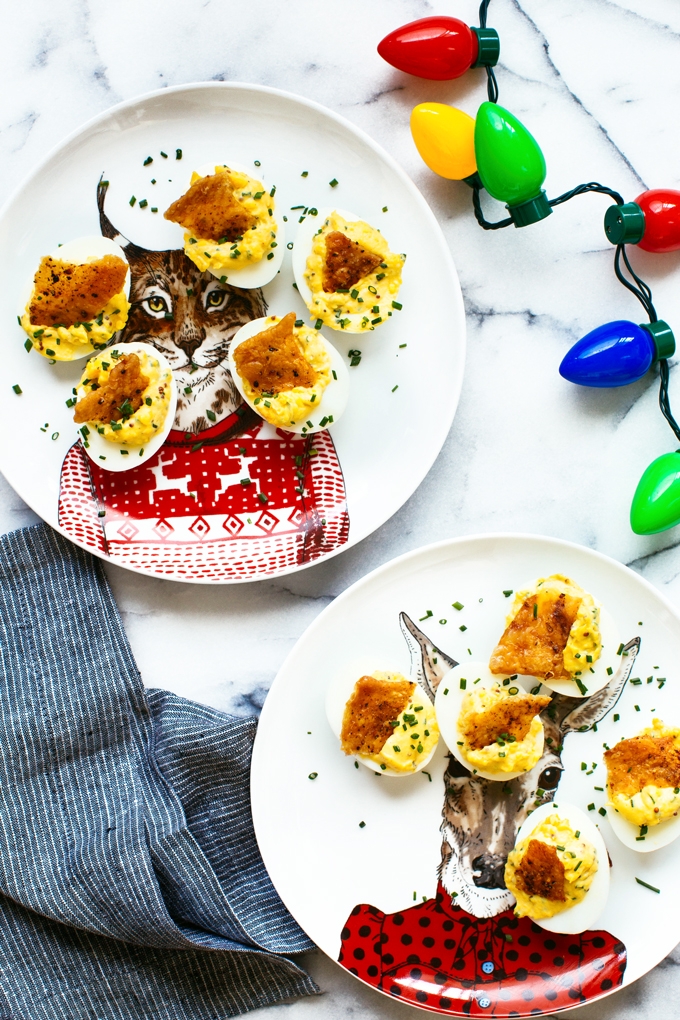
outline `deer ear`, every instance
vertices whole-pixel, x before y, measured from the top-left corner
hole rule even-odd
[[[430,640],[413,622],[403,611],[399,616],[401,629],[409,648],[411,659],[411,675],[426,691],[433,702],[439,682],[447,671],[459,664],[447,655],[436,648]]]
[[[609,713],[619,700],[632,669],[642,641],[637,636],[624,646],[622,660],[619,668],[606,687],[588,698],[580,699],[564,698],[564,703],[575,704],[563,717],[561,729],[563,735],[568,733],[587,730]],[[559,708],[555,702],[562,696],[558,695],[550,705]]]

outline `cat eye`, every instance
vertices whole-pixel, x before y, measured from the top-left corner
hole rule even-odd
[[[211,308],[216,308],[222,306],[226,297],[226,292],[219,289],[213,289],[206,296],[206,307]]]
[[[161,296],[157,294],[152,294],[143,301],[142,304],[148,312],[157,316],[165,314],[169,311],[166,300]]]

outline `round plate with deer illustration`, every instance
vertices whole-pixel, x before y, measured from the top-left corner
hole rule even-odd
[[[117,106],[91,121],[51,153],[0,212],[0,244],[4,269],[0,306],[4,354],[0,371],[0,430],[8,440],[1,446],[0,469],[19,494],[42,518],[78,544],[125,567],[156,576],[203,583],[246,581],[285,574],[334,555],[369,535],[405,502],[431,467],[449,431],[461,387],[464,363],[465,320],[459,283],[445,239],[426,202],[400,167],[360,129],[314,102],[265,87],[218,82],[167,88]],[[231,378],[227,359],[231,338],[243,324],[265,314],[310,316],[294,284],[291,260],[298,227],[336,200],[381,230],[393,251],[407,253],[401,290],[386,320],[362,336],[323,330],[350,369],[350,403],[341,420],[313,436],[284,433],[265,423],[242,400]],[[87,459],[69,404],[84,362],[55,363],[23,348],[27,338],[15,320],[41,256],[72,238],[100,233],[120,243],[131,265],[131,309],[127,325],[111,342],[142,341],[158,347],[172,367],[179,394],[174,425],[160,451],[144,464],[115,474]],[[193,169],[213,162],[245,165],[275,198],[275,216],[286,220],[286,252],[278,275],[262,289],[245,289],[198,269],[183,251],[183,228],[162,218],[164,210],[188,188]],[[434,378],[447,400],[431,399]]]
[[[365,983],[414,1006],[451,1016],[526,1016],[570,1008],[606,995],[635,980],[663,959],[680,940],[680,842],[639,854],[616,839],[607,817],[603,752],[624,736],[633,736],[658,717],[668,725],[680,725],[680,616],[656,590],[629,569],[593,551],[553,539],[518,535],[491,535],[450,540],[400,557],[354,584],[316,619],[287,658],[265,702],[254,749],[251,786],[255,828],[264,860],[279,894],[303,929],[332,958]],[[529,579],[556,573],[567,575],[598,599],[616,621],[626,653],[605,689],[580,700],[556,693],[543,718],[546,740],[543,757],[532,771],[503,784],[475,777],[448,754],[442,741],[426,771],[397,779],[369,771],[343,755],[325,717],[326,688],[340,673],[358,677],[377,669],[399,672],[420,683],[431,696],[448,670],[458,662],[488,659],[503,631],[511,594]],[[611,861],[610,896],[592,931],[564,936],[513,916],[514,901],[503,882],[505,860],[520,826],[534,807],[562,802],[575,805],[599,827]]]

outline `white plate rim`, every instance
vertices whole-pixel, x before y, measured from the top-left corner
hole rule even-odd
[[[603,553],[572,541],[526,532],[512,532],[501,531],[479,533],[446,539],[420,546],[397,556],[357,579],[326,606],[304,631],[286,657],[276,675],[262,707],[251,758],[250,789],[252,819],[259,850],[266,867],[266,858],[258,834],[258,817],[266,813],[266,755],[261,723],[263,716],[266,721],[269,713],[268,705],[274,704],[268,695],[274,687],[283,683],[281,679],[303,643],[325,624],[325,619],[338,605],[350,600],[355,592],[392,570],[436,551],[453,549],[491,540],[532,542],[554,550],[571,550],[591,557],[624,576],[633,576],[636,583],[654,595],[680,626],[680,612],[658,588],[624,564]],[[628,986],[617,986],[583,1003],[575,1003],[570,1010],[599,1002]],[[381,995],[389,995],[355,975],[350,975],[357,981]],[[426,1013],[433,1012],[406,1001],[404,1002],[415,1011]],[[636,978],[644,977],[663,961],[659,960]],[[348,973],[341,963],[329,956],[335,965]],[[282,896],[282,900],[293,916],[293,912]],[[276,883],[267,869],[274,888]],[[263,778],[258,785],[259,773]]]
[[[362,129],[324,105],[295,93],[269,86],[237,81],[202,82],[198,81],[151,90],[109,107],[80,125],[50,149],[14,189],[0,208],[0,222],[13,204],[57,155],[63,152],[79,137],[118,113],[159,97],[205,90],[236,91],[243,90],[272,96],[302,105],[323,115],[351,133],[376,153],[407,189],[429,223],[439,243],[440,252],[452,281],[452,325],[457,337],[458,372],[450,391],[449,412],[442,415],[438,436],[431,446],[429,455],[419,459],[413,471],[413,487],[400,504],[379,517],[373,528],[365,534],[352,534],[351,521],[348,542],[317,560],[281,570],[266,576],[222,579],[177,577],[169,578],[150,570],[128,564],[94,549],[82,542],[57,524],[48,522],[52,528],[71,542],[105,561],[144,576],[190,584],[218,585],[245,584],[260,580],[270,581],[323,563],[348,550],[377,530],[396,514],[420,486],[437,459],[449,434],[458,405],[464,376],[466,353],[466,316],[460,283],[451,252],[440,225],[423,195],[405,171],[391,155]],[[4,472],[0,461],[0,471],[22,500],[33,509],[21,490]]]

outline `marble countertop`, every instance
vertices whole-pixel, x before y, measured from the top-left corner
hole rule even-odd
[[[474,223],[467,186],[435,178],[420,161],[408,131],[409,110],[424,99],[450,102],[473,114],[485,95],[483,71],[472,71],[459,81],[438,83],[409,78],[383,63],[374,50],[379,39],[395,26],[432,13],[454,14],[477,25],[474,0],[346,0],[337,6],[306,0],[258,0],[245,6],[229,0],[63,0],[58,5],[39,0],[29,5],[13,5],[4,22],[4,55],[0,73],[0,182],[6,195],[46,152],[82,122],[117,102],[159,87],[201,80],[234,80],[275,86],[322,102],[367,131],[404,166],[436,212],[457,264],[468,313],[468,357],[463,396],[448,440],[426,480],[401,510],[376,533],[343,555],[284,579],[247,585],[203,588],[141,577],[114,566],[107,568],[145,682],[244,715],[259,709],[282,659],[322,608],[366,571],[418,546],[448,537],[490,531],[536,532],[582,543],[626,562],[680,606],[680,541],[676,530],[651,538],[634,537],[628,526],[628,509],[637,480],[651,459],[677,446],[657,407],[657,382],[653,375],[620,391],[582,391],[562,381],[556,370],[563,353],[578,337],[611,318],[643,318],[635,300],[614,280],[612,247],[603,239],[602,218],[608,200],[596,195],[578,198],[532,228],[485,233]],[[594,179],[620,191],[628,201],[650,186],[680,187],[680,141],[674,109],[680,85],[680,6],[666,0],[493,0],[489,22],[501,33],[500,101],[517,114],[540,140],[547,160],[549,196]],[[324,996],[268,1010],[269,1018],[414,1017],[412,1008],[384,999],[320,955],[307,960]],[[577,1011],[582,1020],[669,1015],[669,1003],[680,999],[680,950],[621,994]],[[633,250],[634,265],[652,287],[660,317],[680,324],[679,254],[656,256]],[[0,529],[8,531],[37,519],[0,478]],[[672,373],[671,394],[680,415],[680,385]]]

